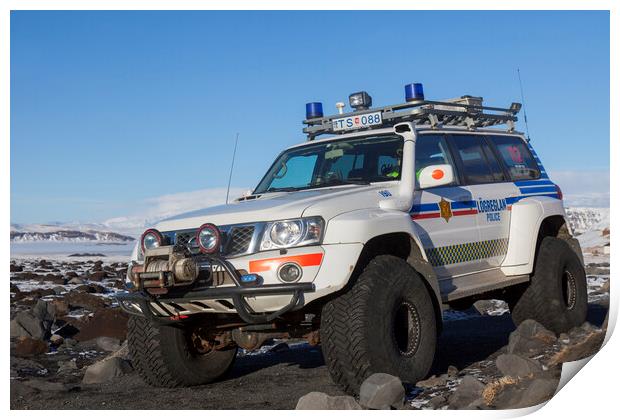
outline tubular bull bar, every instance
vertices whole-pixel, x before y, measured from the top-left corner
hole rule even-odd
[[[315,292],[315,284],[308,282],[303,282],[291,284],[280,284],[253,286],[243,286],[239,274],[229,261],[217,256],[211,256],[209,261],[222,267],[234,282],[235,286],[226,286],[210,287],[200,290],[191,290],[183,292],[172,290],[164,296],[154,296],[143,290],[126,293],[117,293],[115,297],[122,309],[131,314],[146,317],[155,322],[162,323],[174,323],[183,318],[179,313],[175,313],[169,310],[164,304],[169,303],[182,303],[200,300],[217,299],[232,299],[235,310],[243,321],[252,324],[269,322],[273,320],[287,312],[301,308],[304,304],[304,292]],[[247,302],[245,297],[268,296],[278,296],[292,294],[289,304],[272,313],[255,313]],[[139,310],[134,307],[138,306]]]

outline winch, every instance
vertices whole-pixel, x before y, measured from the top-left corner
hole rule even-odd
[[[199,277],[199,267],[194,258],[187,257],[182,253],[175,251],[173,246],[163,246],[146,250],[145,255],[144,264],[135,264],[131,266],[130,275],[132,281],[137,288],[166,288],[174,286],[184,286],[192,284]]]

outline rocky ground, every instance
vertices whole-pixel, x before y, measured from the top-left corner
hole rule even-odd
[[[80,257],[73,260],[13,260],[11,264],[11,409],[101,408],[106,409],[191,408],[202,409],[293,409],[299,403],[301,407],[360,408],[359,404],[374,408],[442,409],[449,408],[502,408],[529,405],[549,399],[557,385],[562,363],[592,354],[600,347],[604,336],[603,324],[609,303],[609,263],[599,258],[588,266],[589,306],[588,323],[558,338],[534,322],[525,322],[516,330],[503,301],[480,301],[466,312],[448,311],[431,377],[418,383],[402,386],[396,378],[377,377],[369,380],[361,399],[343,398],[343,394],[330,380],[319,347],[312,347],[303,342],[272,342],[257,351],[239,353],[233,368],[226,378],[217,383],[185,389],[155,389],[144,384],[133,370],[124,342],[126,337],[126,317],[111,298],[112,293],[122,289],[126,264]],[[230,398],[241,393],[244,398]]]

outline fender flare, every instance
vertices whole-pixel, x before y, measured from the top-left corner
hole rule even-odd
[[[542,196],[540,197],[530,197],[522,200],[512,205],[507,253],[502,263],[501,268],[506,276],[530,274],[533,270],[534,263],[536,252],[538,233],[544,220],[549,217],[554,216],[560,216],[566,221],[566,216],[562,201],[549,197]]]

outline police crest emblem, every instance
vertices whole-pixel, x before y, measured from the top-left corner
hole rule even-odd
[[[450,202],[446,201],[443,197],[439,203],[440,215],[440,216],[446,220],[446,222],[449,222],[449,220],[453,215]]]

